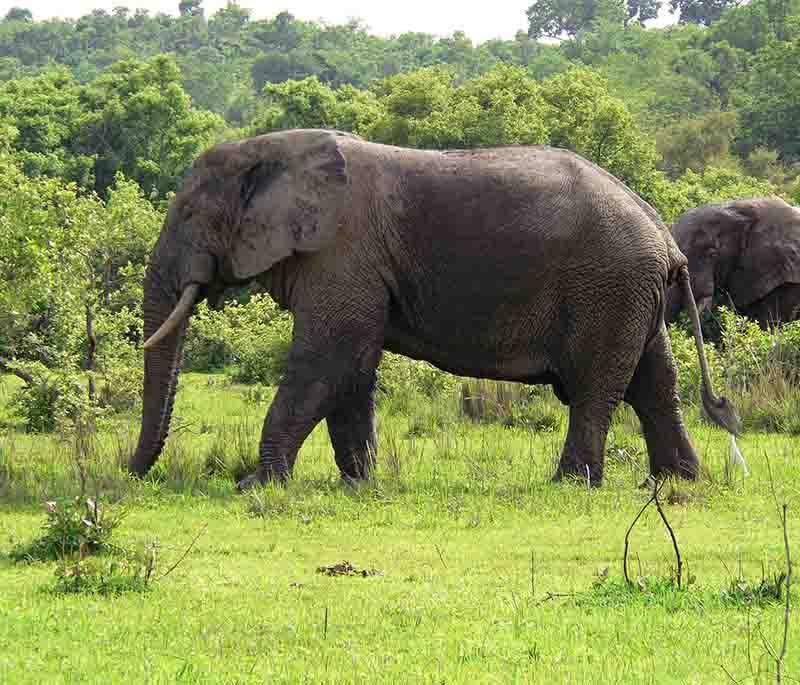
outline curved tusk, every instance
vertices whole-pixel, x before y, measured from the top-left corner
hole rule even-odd
[[[196,283],[191,283],[184,290],[179,301],[170,315],[159,328],[144,344],[144,349],[148,350],[172,332],[188,314],[193,306],[201,286]]]

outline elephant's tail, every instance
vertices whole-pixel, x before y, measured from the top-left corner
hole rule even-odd
[[[734,435],[738,434],[740,427],[740,421],[734,405],[724,396],[716,397],[713,391],[706,357],[698,312],[691,288],[689,271],[686,265],[682,265],[678,271],[678,285],[683,296],[685,306],[690,316],[701,369],[702,383],[702,400],[704,408],[711,419],[718,425]]]

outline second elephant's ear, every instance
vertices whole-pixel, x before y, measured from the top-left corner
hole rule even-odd
[[[274,144],[263,144],[263,158],[256,161],[244,172],[240,180],[241,219],[230,248],[231,267],[236,278],[246,280],[266,271],[276,263],[296,252],[312,252],[327,246],[335,239],[346,198],[348,180],[347,165],[334,135],[321,132],[309,133],[305,135],[296,134],[290,137],[277,137]]]
[[[730,203],[739,211],[751,220],[750,228],[745,234],[737,264],[729,280],[729,291],[739,307],[746,307],[764,297],[777,287],[787,283],[800,283],[800,213],[778,197],[771,197]]]

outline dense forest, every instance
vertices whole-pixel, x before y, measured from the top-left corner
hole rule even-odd
[[[0,22],[0,364],[42,391],[28,404],[66,397],[72,371],[106,378],[96,392],[137,395],[129,368],[139,368],[141,278],[147,253],[158,232],[166,204],[195,155],[215,142],[291,127],[329,127],[352,131],[376,141],[427,148],[467,147],[512,143],[547,143],[576,150],[626,181],[671,221],[688,208],[715,200],[776,193],[797,205],[800,193],[800,0],[670,0],[679,20],[665,29],[646,28],[659,9],[659,0],[541,0],[520,10],[520,24],[529,26],[512,40],[493,40],[477,45],[460,31],[442,39],[418,32],[377,38],[359,24],[326,25],[298,20],[287,11],[267,20],[252,20],[250,10],[234,3],[207,17],[199,0],[182,0],[175,16],[117,7],[111,14],[100,9],[76,20],[37,20],[25,7],[12,8]],[[234,358],[243,366],[256,341],[240,341],[234,353],[229,340],[199,344],[197,336],[225,327],[200,311],[194,339],[186,343],[190,363],[207,366]],[[228,323],[249,315],[278,323],[261,336],[285,346],[287,325],[266,301],[241,295],[228,309]],[[269,365],[259,377],[268,380],[276,367]],[[90,401],[100,402],[91,383]]]

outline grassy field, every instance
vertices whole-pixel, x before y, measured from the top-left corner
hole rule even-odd
[[[0,386],[0,650],[0,683],[694,683],[740,682],[775,682],[775,664],[765,641],[780,649],[785,607],[774,595],[775,575],[785,568],[783,534],[775,501],[788,503],[791,553],[800,560],[800,437],[748,433],[739,440],[752,474],[729,468],[729,437],[690,414],[690,431],[705,468],[698,484],[667,483],[661,496],[682,553],[684,589],[673,586],[675,559],[670,540],[653,506],[648,509],[631,535],[632,588],[621,577],[625,531],[649,495],[637,486],[646,475],[644,444],[630,410],[619,412],[608,440],[607,479],[602,488],[548,483],[563,440],[566,412],[547,398],[547,431],[474,424],[459,418],[455,400],[383,402],[380,412],[381,463],[375,481],[353,490],[339,483],[324,424],[317,428],[300,453],[293,482],[285,489],[271,487],[245,496],[234,493],[234,477],[250,468],[270,392],[228,384],[222,376],[183,375],[169,445],[148,482],[131,482],[121,468],[137,437],[136,416],[114,422],[87,449],[77,450],[75,440],[27,435],[16,430],[6,407],[15,382],[7,377]],[[76,454],[83,454],[88,492],[126,514],[113,540],[129,550],[159,541],[157,576],[181,562],[146,591],[106,595],[55,591],[55,562],[18,563],[11,551],[39,536],[45,517],[43,501],[76,495],[81,490]],[[800,678],[800,626],[793,610],[784,669],[787,681]],[[328,576],[317,569],[345,561],[376,575]]]

